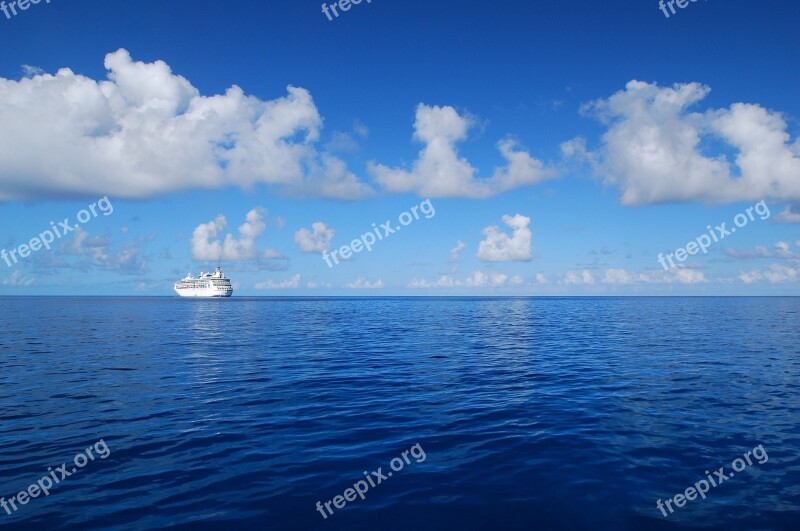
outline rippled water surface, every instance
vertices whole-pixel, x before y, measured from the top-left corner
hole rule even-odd
[[[663,529],[685,527],[739,529],[800,529],[800,298],[339,299],[244,299],[200,301],[162,298],[5,298],[0,316],[0,496],[10,498],[79,453],[102,438],[112,454],[90,461],[46,496],[33,499],[10,515],[0,508],[0,527],[27,529],[145,529],[173,526],[180,529]],[[760,444],[768,456],[664,518],[655,501],[669,499]],[[415,445],[424,451],[359,498],[324,519],[315,506],[342,494],[371,471],[391,471],[390,462]]]

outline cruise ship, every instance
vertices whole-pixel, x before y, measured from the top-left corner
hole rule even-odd
[[[199,276],[195,278],[191,274],[174,284],[174,290],[181,297],[212,298],[231,297],[233,290],[230,280],[225,277],[220,267],[217,267],[214,273],[205,273],[201,272]]]

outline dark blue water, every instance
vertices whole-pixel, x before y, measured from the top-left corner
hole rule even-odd
[[[10,498],[65,462],[102,439],[111,455],[96,457],[44,497],[40,495],[9,515],[0,508],[0,527],[27,529],[345,529],[668,529],[673,528],[800,529],[800,298],[392,299],[237,299],[209,301],[141,298],[4,298],[0,324],[0,497]],[[728,473],[733,460],[761,444],[769,459],[756,463],[664,518],[655,501],[672,498],[723,465]],[[325,519],[316,509],[381,467],[384,476],[404,451],[409,462],[364,494]]]

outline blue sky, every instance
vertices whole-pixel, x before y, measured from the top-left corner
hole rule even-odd
[[[796,23],[800,7],[784,2],[698,1],[665,18],[657,1],[438,2],[366,0],[330,22],[317,1],[224,3],[204,1],[139,2],[51,0],[0,19],[0,248],[10,253],[67,217],[74,226],[79,212],[106,196],[113,209],[24,258],[0,260],[0,294],[170,295],[174,280],[222,264],[240,295],[800,295],[800,152]],[[435,211],[331,269],[322,258],[382,224],[429,200]],[[706,234],[760,203],[757,213],[733,234],[665,270],[657,259]]]

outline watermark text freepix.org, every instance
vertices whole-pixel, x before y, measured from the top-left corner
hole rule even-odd
[[[382,467],[370,473],[363,471],[365,478],[354,483],[352,488],[347,488],[342,495],[338,495],[324,503],[317,501],[316,508],[325,520],[334,514],[331,504],[337,509],[341,509],[345,507],[348,502],[355,501],[357,496],[363,500],[370,487],[374,488],[392,476],[394,472],[398,472],[402,470],[405,465],[411,464],[409,453],[416,461],[416,463],[423,463],[426,459],[426,453],[418,442],[408,450],[402,452],[401,457],[397,457],[391,460],[390,465],[392,471],[388,471],[384,475]]]
[[[326,2],[322,4],[322,11],[329,21],[333,21],[334,17],[339,18],[339,13],[336,9],[346,12],[351,9],[352,5],[359,5],[363,0],[339,0],[332,2],[329,6]],[[368,4],[372,3],[372,0],[365,0]],[[332,11],[333,16],[330,15]]]
[[[675,15],[677,12],[674,6],[677,5],[677,7],[681,9],[685,9],[690,3],[694,3],[699,0],[659,0],[659,9],[662,11],[666,18],[670,18],[670,14],[667,10],[668,7],[672,15]]]
[[[4,0],[0,2],[0,9],[5,15],[7,19],[10,19],[18,14],[17,8],[21,11],[25,11],[33,4],[39,4],[41,0],[13,0],[8,3]],[[52,0],[45,0],[45,3],[49,4]]]
[[[759,445],[751,451],[746,452],[743,456],[735,459],[731,464],[733,471],[726,474],[723,466],[713,473],[713,477],[707,469],[705,472],[707,479],[703,479],[694,484],[694,486],[686,489],[684,493],[677,494],[664,502],[660,499],[656,502],[656,507],[660,510],[664,517],[668,517],[667,508],[670,514],[676,512],[672,507],[673,502],[677,508],[681,508],[685,506],[687,501],[694,501],[699,495],[703,500],[712,487],[717,487],[726,481],[732,478],[736,473],[744,471],[749,466],[754,464],[751,456],[757,460],[759,465],[762,465],[768,461],[768,455],[763,445]]]
[[[663,253],[659,253],[658,260],[666,272],[671,268],[676,267],[673,258],[677,259],[679,262],[683,262],[690,256],[697,255],[701,250],[704,255],[708,253],[708,249],[712,244],[720,241],[736,232],[738,228],[743,228],[751,221],[755,221],[754,212],[759,215],[760,220],[767,220],[771,215],[770,211],[764,200],[746,209],[746,213],[739,213],[734,218],[735,227],[727,228],[727,222],[724,222],[712,229],[711,225],[707,225],[708,234],[703,234],[683,247],[676,249],[674,253],[667,253],[665,258]],[[667,260],[669,263],[669,268],[667,265]]]
[[[392,220],[388,220],[379,226],[375,223],[371,224],[374,230],[361,235],[359,239],[355,239],[348,245],[344,245],[340,248],[330,253],[326,251],[322,253],[322,257],[326,262],[329,268],[339,264],[338,254],[340,258],[346,260],[350,258],[353,253],[359,253],[365,249],[370,252],[376,243],[401,230],[403,226],[408,226],[415,220],[420,220],[420,212],[424,215],[425,219],[429,219],[435,216],[436,212],[429,198],[418,205],[411,207],[410,212],[404,212],[398,217],[399,225],[392,227]]]
[[[53,470],[52,467],[48,467],[49,474],[44,476],[26,489],[8,499],[0,496],[0,506],[10,515],[18,510],[17,504],[26,505],[32,499],[38,498],[40,495],[49,496],[51,489],[63,480],[72,475],[98,457],[103,460],[110,456],[111,452],[107,444],[102,439],[76,455],[73,460],[74,467],[69,472],[67,462]]]
[[[11,267],[21,259],[28,258],[32,252],[38,251],[43,247],[49,250],[56,239],[60,239],[81,226],[77,224],[72,225],[69,218],[65,218],[62,222],[57,223],[50,221],[51,228],[44,231],[36,237],[32,238],[28,243],[22,244],[17,248],[9,250],[3,249],[0,252],[0,257],[4,260],[8,267]],[[92,219],[98,217],[98,213],[97,209],[105,216],[110,216],[113,212],[113,206],[107,196],[88,206],[88,210],[84,209],[77,212],[77,219],[80,224],[86,224]]]

